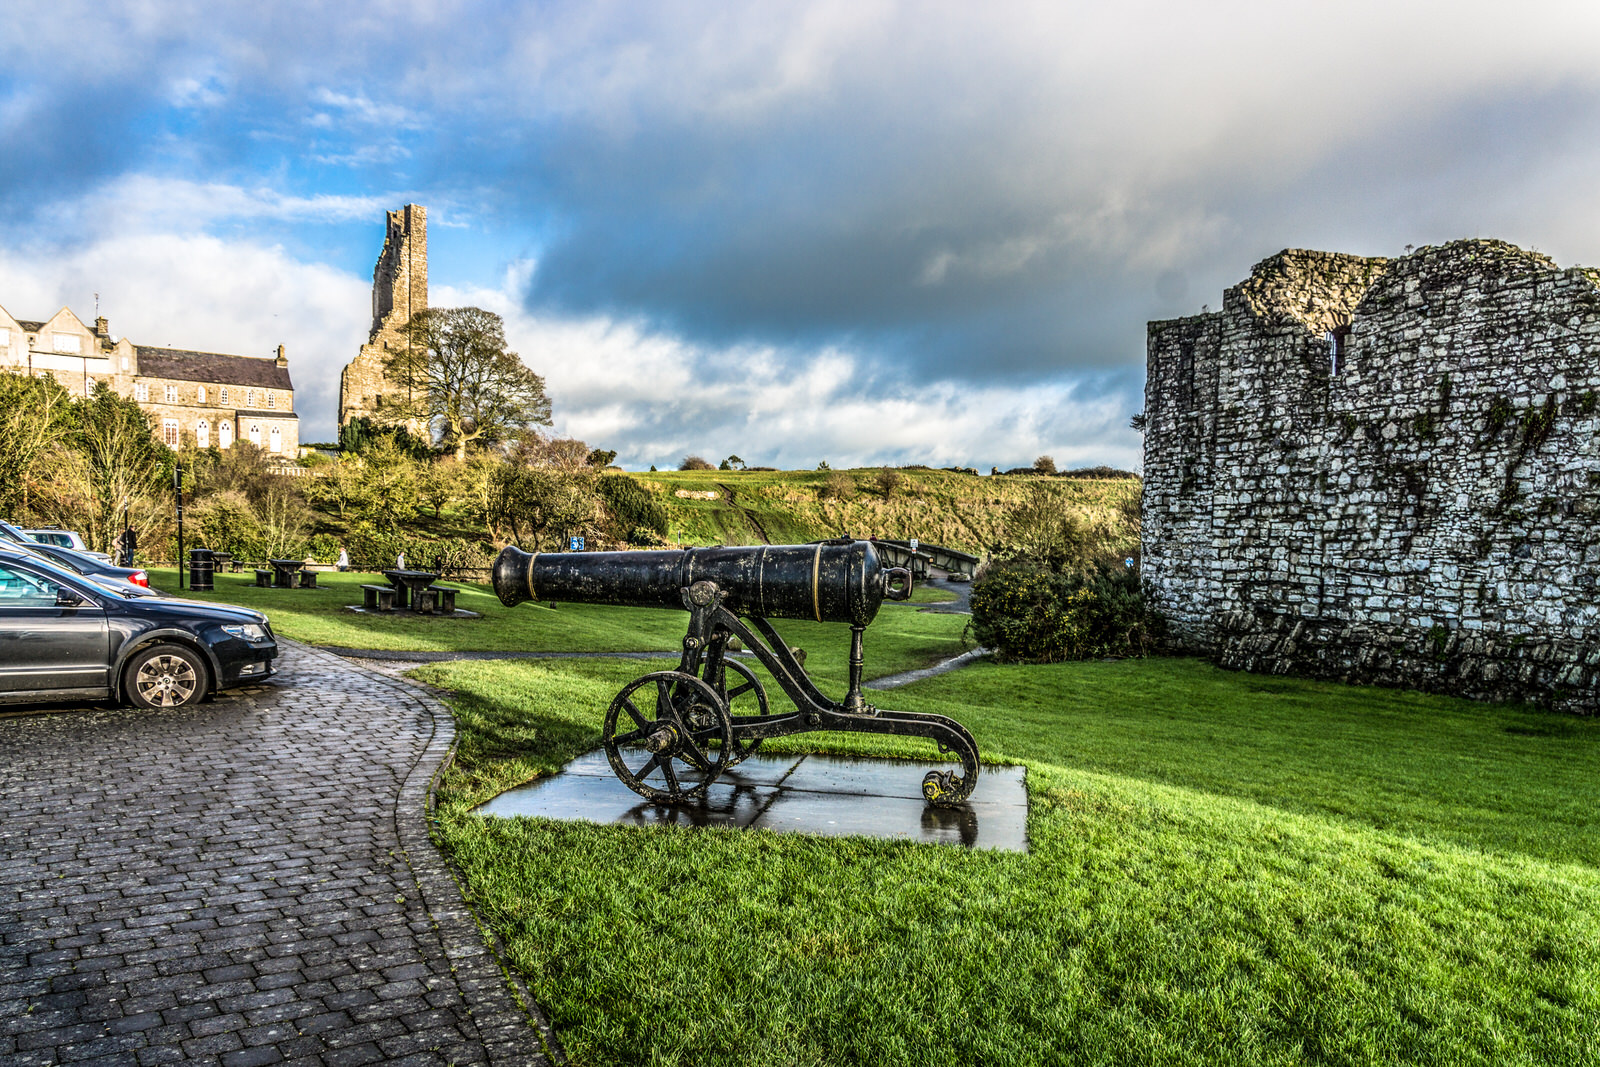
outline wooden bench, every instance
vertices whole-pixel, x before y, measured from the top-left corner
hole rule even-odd
[[[303,570],[300,573],[300,587],[308,589],[317,588],[317,575],[315,571]]]
[[[256,584],[257,587],[271,587],[273,583],[273,570],[269,568],[265,569],[261,568],[255,568]]]
[[[416,613],[453,615],[455,610],[455,598],[457,590],[452,587],[432,585],[414,593],[414,601],[412,608]]]
[[[363,584],[361,588],[363,592],[363,606],[365,610],[386,612],[395,610],[396,589],[389,585]]]

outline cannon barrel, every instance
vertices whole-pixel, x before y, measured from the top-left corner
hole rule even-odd
[[[911,574],[901,568],[884,568],[871,542],[843,540],[804,545],[694,548],[675,550],[575,553],[528,553],[511,546],[500,551],[493,568],[493,588],[507,607],[530,599],[644,607],[684,607],[681,591],[701,581],[712,581],[724,594],[726,607],[740,615],[869,625],[885,599],[904,600],[911,594]]]

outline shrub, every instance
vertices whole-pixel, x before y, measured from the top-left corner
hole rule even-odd
[[[337,562],[341,544],[338,538],[329,533],[320,533],[311,538],[307,545],[306,554],[318,563],[333,564]]]
[[[898,491],[904,482],[904,477],[900,472],[892,468],[883,468],[877,474],[874,480],[877,490],[884,498],[888,498]]]
[[[1157,644],[1161,628],[1160,618],[1146,607],[1136,572],[1119,561],[1098,561],[1079,569],[1057,571],[1031,563],[1018,561],[991,564],[974,584],[971,597],[973,637],[1004,661],[1052,662],[1110,656],[1144,656]]]
[[[654,495],[633,479],[624,475],[606,475],[599,479],[598,490],[616,530],[624,531],[627,540],[633,543],[658,543],[665,538],[668,528],[668,514],[666,509]],[[642,530],[654,535],[648,542],[641,542],[637,534]]]
[[[405,553],[408,569],[437,569],[442,575],[457,574],[469,570],[483,570],[491,567],[494,551],[491,545],[458,538],[419,538],[396,531],[383,531],[366,522],[358,522],[351,529],[345,544],[352,568],[359,570],[381,570],[394,568],[398,554]],[[332,555],[337,558],[337,546]]]
[[[857,492],[857,487],[855,479],[845,471],[831,471],[817,492],[818,499],[832,499],[847,500],[853,498]]]
[[[695,455],[690,455],[683,458],[678,469],[682,471],[688,471],[715,470],[714,466],[702,457]]]
[[[1053,475],[1057,473],[1056,463],[1050,455],[1041,455],[1034,461],[1033,470],[1040,474],[1049,475]]]

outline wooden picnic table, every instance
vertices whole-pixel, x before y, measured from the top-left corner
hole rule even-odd
[[[382,572],[396,590],[396,607],[400,609],[413,608],[418,601],[417,594],[429,588],[441,575],[436,572],[394,569]]]
[[[274,572],[274,586],[281,588],[297,588],[301,586],[301,571],[304,565],[303,560],[293,559],[269,559],[268,562]]]

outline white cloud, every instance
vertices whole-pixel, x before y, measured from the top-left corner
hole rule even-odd
[[[382,218],[385,208],[404,201],[404,193],[359,196],[320,194],[298,197],[264,185],[249,188],[225,182],[207,182],[132,173],[115,178],[77,199],[55,202],[44,212],[46,224],[38,228],[62,235],[83,236],[125,232],[176,233],[202,232],[214,224],[261,219],[289,222],[323,223]]]
[[[501,287],[463,289],[434,284],[430,296],[434,306],[478,305],[505,317],[508,343],[545,381],[554,402],[555,430],[619,452],[619,461],[629,466],[670,465],[691,452],[715,459],[736,453],[752,464],[808,469],[824,458],[835,467],[887,463],[1021,466],[1048,452],[1063,466],[1109,463],[1135,470],[1140,462],[1140,441],[1125,425],[1141,398],[1116,392],[1092,398],[1071,378],[977,388],[949,381],[907,382],[878,377],[869,358],[833,346],[814,351],[784,351],[769,347],[710,348],[601,316],[566,319],[530,316],[517,298],[531,267],[525,263],[514,266]]]
[[[117,234],[73,247],[38,245],[22,248],[0,247],[0,301],[14,316],[43,319],[64,304],[86,319],[93,317],[95,292],[115,334],[140,344],[256,356],[271,355],[279,344],[287,346],[303,440],[325,440],[334,435],[340,371],[365,340],[370,320],[370,283],[323,265],[298,262],[278,248],[196,234]]]

